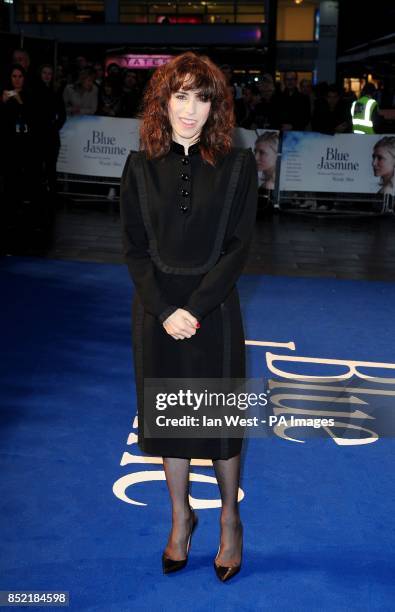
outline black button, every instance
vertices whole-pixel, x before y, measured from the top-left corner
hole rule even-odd
[[[184,181],[188,181],[190,180],[190,176],[188,174],[184,173],[183,174],[182,172],[181,177]]]
[[[183,157],[182,160],[182,164],[185,165],[189,165],[189,159],[187,157]]]
[[[181,189],[181,192],[182,196],[187,197],[190,195],[189,191],[186,189]]]
[[[181,212],[185,213],[186,211],[187,213],[188,208],[189,207],[183,204],[180,204],[179,209],[180,207]]]

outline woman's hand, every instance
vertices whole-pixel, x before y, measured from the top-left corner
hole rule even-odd
[[[189,338],[194,335],[200,326],[198,320],[190,313],[186,309],[179,308],[174,312],[163,322],[163,326],[167,333],[177,340],[182,339]]]
[[[4,90],[1,97],[3,102],[5,103],[14,98],[19,104],[23,104],[23,101],[18,91],[12,90]]]

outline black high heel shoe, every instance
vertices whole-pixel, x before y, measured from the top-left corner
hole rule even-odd
[[[220,549],[220,546],[219,546],[217,554],[214,560],[214,568],[217,576],[220,581],[224,582],[229,580],[239,572],[241,568],[241,563],[235,566],[227,566],[217,565],[216,562]],[[241,534],[243,535],[243,527],[240,523]],[[242,548],[241,553],[242,555]]]
[[[193,509],[192,514],[193,520],[191,530],[189,534],[187,545],[187,555],[185,559],[181,560],[174,560],[166,556],[163,551],[162,558],[162,566],[164,574],[172,573],[178,571],[182,569],[186,566],[188,559],[188,555],[190,547],[191,542],[191,538],[195,528],[198,522],[198,518]]]

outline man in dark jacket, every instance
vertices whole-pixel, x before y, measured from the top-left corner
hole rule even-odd
[[[352,131],[350,110],[348,104],[343,100],[340,89],[334,84],[329,86],[325,97],[317,99],[315,105],[312,118],[312,130],[319,132],[332,135],[338,133],[349,133]]]
[[[56,193],[56,165],[60,147],[60,141],[59,132],[65,123],[66,117],[66,112],[63,99],[59,92],[54,91],[54,73],[53,66],[49,64],[42,64],[39,70],[39,77],[33,92],[33,98],[35,110],[34,131],[34,135],[37,148],[37,152],[40,157],[40,164],[42,173],[41,180],[53,197]]]
[[[298,90],[297,83],[297,72],[285,72],[284,82],[285,88],[279,97],[280,111],[282,119],[281,129],[285,130],[302,131],[306,129],[310,121],[310,103],[309,98]]]

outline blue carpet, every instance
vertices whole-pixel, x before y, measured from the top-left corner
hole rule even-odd
[[[371,444],[340,446],[329,438],[308,439],[303,445],[275,437],[248,440],[244,460],[241,511],[245,528],[244,563],[241,573],[228,584],[219,584],[211,565],[218,546],[218,508],[197,510],[200,518],[186,569],[174,576],[162,576],[160,556],[168,535],[170,511],[161,463],[142,462],[132,435],[135,409],[130,336],[131,285],[124,266],[45,260],[37,258],[7,257],[0,260],[2,365],[0,518],[1,522],[1,590],[69,590],[71,609],[109,612],[186,610],[195,612],[252,610],[285,611],[391,611],[395,606],[393,439],[383,437]],[[239,283],[247,339],[284,343],[295,342],[295,350],[248,345],[248,375],[267,376],[265,353],[394,363],[395,287],[389,283],[245,275]],[[197,500],[214,500],[219,496],[214,482],[192,482],[192,497]],[[214,476],[211,466],[193,465],[193,474]],[[121,487],[134,478],[143,482]]]

